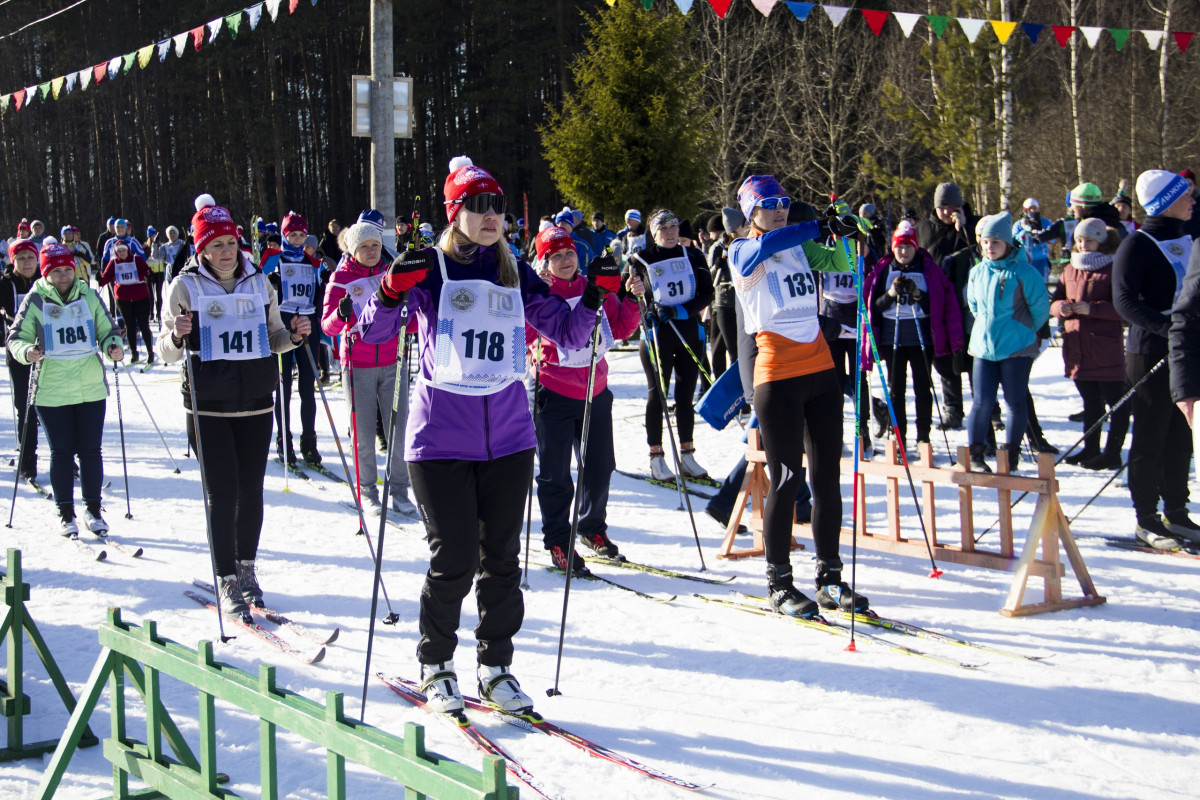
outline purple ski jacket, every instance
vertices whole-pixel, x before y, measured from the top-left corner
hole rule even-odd
[[[476,461],[490,460],[537,447],[526,388],[519,382],[513,382],[494,394],[478,396],[458,394],[432,386],[438,307],[444,280],[436,266],[408,294],[407,312],[416,318],[419,337],[419,375],[408,414],[404,457],[406,461],[449,459]],[[523,259],[517,262],[527,324],[547,337],[574,349],[588,345],[596,314],[581,303],[572,310],[563,298],[550,294],[549,288]],[[378,344],[397,338],[403,321],[404,305],[388,308],[372,296],[362,314],[363,342]],[[496,245],[479,249],[466,265],[445,257],[446,269],[449,280],[484,279],[500,285]]]
[[[914,260],[920,260],[928,289],[932,339],[934,355],[940,357],[965,349],[960,306],[956,297],[953,285],[924,248],[918,248]],[[875,310],[874,301],[886,291],[886,276],[893,262],[893,256],[888,255],[878,261],[865,276],[863,289],[864,301],[871,312],[872,330],[878,330],[881,325],[881,315]],[[864,342],[861,356],[864,369],[870,369],[873,362],[869,343]]]

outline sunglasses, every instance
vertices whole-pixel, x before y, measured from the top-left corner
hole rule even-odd
[[[498,215],[506,214],[507,202],[505,195],[490,193],[482,193],[469,196],[458,202],[461,206],[472,213],[481,214],[486,214],[490,207]]]
[[[781,197],[765,198],[757,202],[757,206],[767,210],[783,209],[785,210],[790,207],[791,201],[789,197]]]

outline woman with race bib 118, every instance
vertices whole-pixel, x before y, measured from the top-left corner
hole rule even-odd
[[[229,212],[207,194],[197,198],[193,225],[196,254],[170,283],[164,304],[163,329],[156,346],[165,363],[174,363],[189,355],[194,386],[189,386],[186,369],[182,389],[190,441],[198,441],[210,507],[213,551],[221,613],[245,619],[249,617],[249,603],[262,608],[265,601],[254,570],[263,518],[263,484],[270,444],[274,392],[279,380],[276,355],[300,347],[312,328],[306,315],[293,316],[289,330],[281,320],[275,290],[239,249],[236,226]],[[192,408],[192,391],[198,407]]]
[[[418,659],[431,708],[440,712],[460,712],[463,701],[453,663],[462,603],[474,580],[480,618],[476,629],[479,695],[486,701],[516,714],[532,709],[532,701],[512,675],[513,638],[521,628],[524,611],[520,582],[519,548],[525,497],[531,479],[536,438],[523,381],[526,361],[526,324],[565,348],[578,349],[588,346],[603,292],[619,289],[620,272],[613,258],[596,258],[589,267],[587,285],[576,308],[554,295],[526,262],[517,260],[502,237],[507,201],[494,176],[460,156],[451,161],[444,189],[448,225],[435,247],[405,252],[390,268],[362,315],[363,342],[369,345],[395,341],[410,314],[416,316],[419,333],[419,378],[406,428],[404,454],[432,554],[420,600]]]

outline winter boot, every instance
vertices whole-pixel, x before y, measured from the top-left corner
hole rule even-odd
[[[814,618],[819,612],[817,604],[796,590],[793,583],[792,568],[790,564],[769,564],[767,569],[769,601],[772,607],[781,614],[805,618]]]
[[[605,531],[598,531],[590,534],[578,534],[579,541],[597,554],[606,558],[615,559],[619,558],[619,548],[610,540]]]
[[[972,471],[978,472],[991,473],[992,471],[985,460],[985,454],[987,446],[983,444],[971,444],[969,448],[970,454],[970,467]]]
[[[1163,512],[1162,522],[1165,528],[1178,539],[1185,540],[1193,545],[1200,544],[1200,526],[1190,519],[1187,509]]]
[[[105,520],[101,517],[101,507],[99,501],[87,501],[85,513],[85,524],[89,531],[98,536],[102,536],[109,531],[109,527]]]
[[[240,588],[237,574],[218,576],[218,585],[217,590],[220,612],[228,617],[239,618],[244,622],[248,624],[252,622],[249,607],[244,598]]]
[[[828,560],[818,559],[816,573],[816,602],[822,609],[861,613],[868,610],[869,603],[867,598],[852,591],[850,587],[842,581],[842,561],[838,558]]]
[[[248,605],[261,609],[265,607],[262,590],[256,575],[256,566],[254,560],[239,560],[236,564],[238,583],[244,599]]]
[[[532,712],[534,702],[520,687],[518,681],[511,673],[508,666],[491,666],[480,664],[477,668],[477,673],[479,696],[485,703],[507,713],[520,716]]]
[[[1019,469],[1019,465],[1021,452],[1020,447],[1020,443],[1010,443],[1006,445],[1007,449],[1008,464],[1010,473],[1015,473]]]
[[[301,434],[300,446],[301,457],[305,462],[316,465],[321,465],[321,456],[317,450],[316,439],[315,433]]]
[[[671,472],[666,463],[663,452],[660,449],[656,451],[651,449],[650,456],[650,469],[651,475],[655,480],[664,481],[675,481],[675,475]]]
[[[945,416],[941,422],[937,425],[938,430],[944,431],[962,429],[964,418],[962,411],[948,408],[945,411]]]
[[[1135,535],[1139,541],[1150,548],[1171,551],[1180,550],[1180,545],[1178,541],[1162,523],[1156,514],[1152,518],[1138,519]]]
[[[441,663],[421,664],[421,689],[426,693],[428,709],[436,713],[457,715],[462,713],[464,705],[452,659]]]
[[[60,527],[59,531],[62,536],[69,537],[74,537],[78,535],[78,526],[75,520],[74,505],[65,503],[58,506],[60,517]]]
[[[680,468],[685,477],[696,478],[704,478],[708,477],[707,471],[696,462],[694,458],[695,448],[689,443],[681,444]]]
[[[1101,453],[1098,445],[1092,444],[1065,457],[1063,461],[1069,464],[1081,466],[1086,462],[1090,461],[1099,457]]]
[[[567,568],[568,556],[567,546],[556,544],[550,546],[548,549],[552,557],[553,562],[556,568],[565,572]],[[571,547],[570,556],[574,577],[581,577],[590,573],[582,557]]]

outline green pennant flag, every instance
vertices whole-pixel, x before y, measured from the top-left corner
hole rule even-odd
[[[37,90],[38,98],[44,102],[49,94],[52,82],[48,81],[39,85]]]
[[[231,38],[236,39],[243,13],[241,10],[225,17],[225,26],[230,32]]]
[[[931,28],[935,33],[939,39],[943,37],[944,32],[951,17],[947,16],[929,15],[925,15]]]
[[[7,111],[10,103],[11,97],[11,92],[10,94],[0,95],[0,113],[3,113]]]
[[[1107,28],[1106,30],[1109,32],[1113,39],[1117,50],[1121,51],[1125,45],[1131,31],[1129,29]]]
[[[122,57],[122,74],[128,74],[136,63],[137,59],[137,51],[134,51],[127,54]]]
[[[645,10],[649,11],[652,5],[653,0],[641,0]]]

